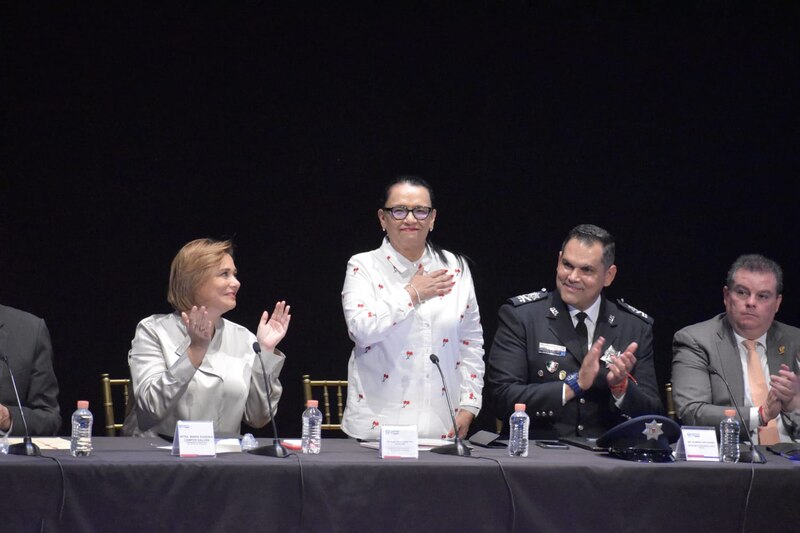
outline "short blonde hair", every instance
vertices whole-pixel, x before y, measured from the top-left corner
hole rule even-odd
[[[192,241],[183,246],[172,261],[170,272],[169,286],[167,298],[169,302],[175,310],[181,312],[190,310],[195,304],[195,294],[197,290],[213,273],[219,266],[226,254],[233,256],[233,244],[231,240],[220,241],[207,238]]]

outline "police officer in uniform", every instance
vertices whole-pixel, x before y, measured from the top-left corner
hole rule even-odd
[[[566,436],[597,437],[629,417],[661,413],[661,405],[653,362],[652,318],[622,301],[611,302],[602,295],[602,289],[612,284],[616,274],[614,239],[606,230],[593,225],[579,225],[570,231],[562,245],[557,264],[556,292],[540,291],[511,298],[499,310],[498,327],[490,354],[487,376],[497,416],[506,423],[516,403],[525,403],[531,420],[530,439],[548,439]]]

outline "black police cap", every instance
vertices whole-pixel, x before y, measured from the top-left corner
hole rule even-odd
[[[596,442],[599,447],[608,448],[610,455],[627,460],[641,462],[668,462],[673,461],[671,444],[677,441],[680,436],[680,426],[670,418],[658,415],[646,415],[625,421],[603,434]]]

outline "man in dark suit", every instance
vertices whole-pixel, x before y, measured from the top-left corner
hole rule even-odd
[[[728,272],[727,283],[723,290],[723,299],[726,311],[707,321],[686,327],[674,334],[672,376],[674,401],[679,416],[684,424],[717,427],[724,416],[724,411],[734,406],[730,393],[720,377],[711,373],[710,368],[725,378],[738,405],[743,408],[742,415],[753,442],[767,444],[800,438],[800,382],[796,375],[800,350],[800,329],[777,322],[774,318],[782,301],[783,274],[779,264],[760,255],[744,255],[737,259]]]
[[[615,245],[613,237],[606,231],[594,225],[580,225],[571,230],[564,241],[558,257],[556,282],[557,292],[541,291],[511,298],[499,310],[497,331],[491,351],[487,376],[497,417],[507,421],[516,403],[524,403],[531,420],[530,438],[539,439],[572,436],[597,437],[628,417],[659,413],[661,408],[653,363],[652,318],[620,300],[615,304],[602,295],[603,288],[611,285],[618,270],[614,262]]]
[[[31,435],[57,435],[61,426],[61,417],[57,399],[58,393],[58,384],[53,370],[51,342],[48,330],[43,320],[30,314],[13,308],[0,305],[0,358],[6,357],[8,364],[0,360],[0,432],[18,436],[25,435],[25,429],[7,366],[11,367],[15,379],[26,421]]]

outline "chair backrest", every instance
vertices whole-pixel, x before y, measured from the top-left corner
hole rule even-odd
[[[667,382],[665,385],[665,391],[667,412],[667,416],[674,420],[678,421],[678,417],[675,408],[673,397],[673,391],[671,382]]]
[[[302,375],[304,398],[304,405],[308,400],[317,399],[320,403],[320,409],[323,414],[323,423],[320,429],[327,430],[341,430],[341,423],[343,415],[344,405],[344,390],[347,386],[347,380],[311,380],[309,375]],[[331,394],[328,389],[336,389],[336,407],[337,419],[332,420],[330,401]],[[314,397],[314,389],[321,389],[321,400]]]
[[[111,379],[106,372],[101,375],[101,383],[103,398],[103,402],[105,417],[105,422],[106,436],[114,436],[123,429],[123,422],[116,423],[115,419],[114,404],[114,392],[111,387],[116,387],[121,388],[121,397],[123,401],[124,409],[124,414],[122,420],[127,417],[132,408],[131,379]],[[116,396],[120,397],[119,392]]]

